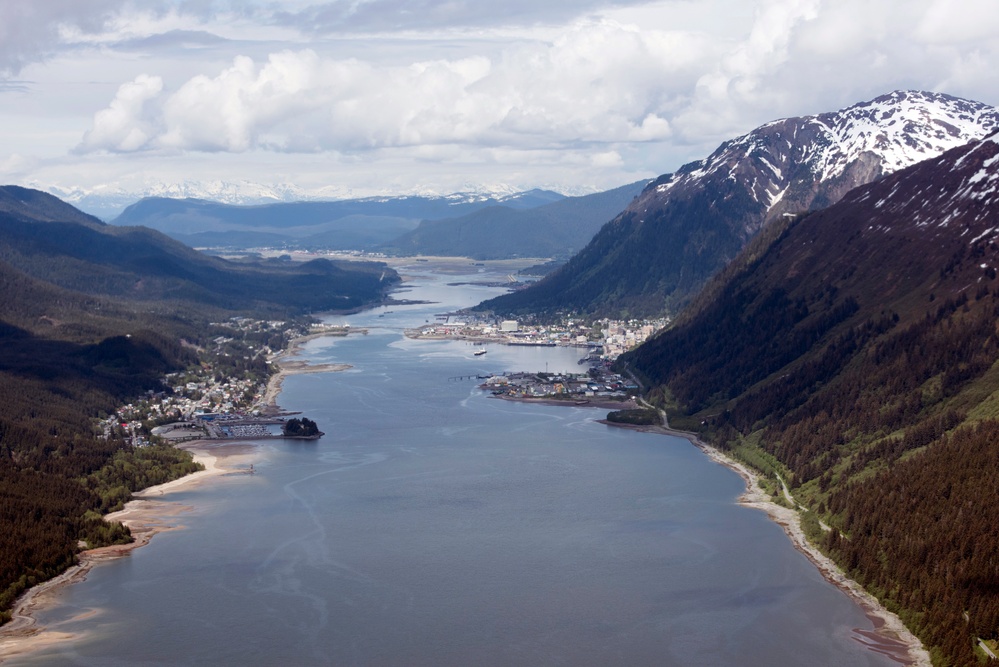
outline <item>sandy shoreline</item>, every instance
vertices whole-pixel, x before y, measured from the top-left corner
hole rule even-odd
[[[281,411],[277,401],[285,379],[291,375],[346,371],[353,367],[348,364],[312,364],[296,358],[304,344],[311,340],[329,336],[340,337],[347,334],[320,332],[293,339],[290,343],[288,348],[272,356],[269,361],[278,367],[278,371],[269,378],[267,386],[260,402],[261,411],[265,414],[275,414]]]
[[[129,527],[135,539],[133,543],[88,550],[79,554],[79,564],[53,579],[29,589],[17,602],[13,610],[13,620],[0,628],[0,662],[61,642],[81,638],[83,634],[61,631],[58,623],[50,627],[39,626],[35,614],[59,602],[59,594],[66,586],[84,580],[95,565],[129,555],[131,551],[147,544],[156,533],[183,529],[183,517],[195,508],[166,498],[173,493],[194,488],[209,480],[225,475],[244,474],[257,458],[257,448],[250,444],[199,440],[178,446],[192,452],[196,460],[206,466],[205,470],[138,492],[122,511],[107,515],[106,519],[120,521]],[[858,603],[874,626],[874,630],[853,629],[855,640],[901,664],[913,667],[932,667],[928,652],[897,616],[842,572],[837,565],[808,542],[802,529],[798,512],[776,504],[760,489],[756,472],[699,439],[694,433],[675,430],[664,426],[632,426],[621,424],[607,425],[681,437],[700,449],[712,460],[737,472],[746,482],[746,491],[737,499],[740,504],[763,511],[785,531],[795,548],[807,557],[824,577]],[[280,412],[277,400],[284,380],[288,375],[342,371],[352,367],[347,364],[311,364],[295,358],[307,341],[331,334],[319,333],[294,339],[286,350],[270,358],[280,370],[271,376],[261,402],[264,413]],[[501,397],[509,400],[575,407],[573,402]],[[66,622],[73,622],[100,614],[99,609],[85,610]],[[606,407],[610,409],[629,407],[617,402],[612,407],[595,402],[579,407]]]
[[[932,667],[930,656],[921,642],[904,624],[899,617],[883,606],[880,602],[844,573],[839,566],[808,541],[801,526],[800,515],[797,511],[774,503],[769,496],[760,489],[758,474],[746,465],[727,456],[720,450],[704,442],[694,433],[672,429],[666,426],[634,426],[600,421],[608,425],[684,438],[700,449],[713,461],[731,469],[740,475],[746,483],[746,489],[738,499],[739,504],[762,511],[783,529],[795,548],[811,561],[824,578],[848,595],[859,605],[874,626],[875,631],[854,628],[855,639],[873,651],[883,654],[900,664],[912,667]]]
[[[135,494],[122,510],[106,515],[107,520],[121,522],[129,528],[134,538],[132,543],[86,550],[79,554],[78,564],[56,577],[31,588],[19,598],[12,611],[12,620],[0,628],[0,662],[63,641],[79,638],[78,634],[60,631],[57,627],[44,627],[37,625],[36,613],[59,603],[59,593],[67,586],[84,580],[95,565],[127,556],[131,551],[147,544],[155,534],[183,528],[183,517],[195,508],[167,499],[170,494],[191,489],[219,476],[247,474],[255,458],[256,448],[248,444],[198,440],[178,446],[193,453],[195,461],[204,464],[206,469],[170,482],[148,488]],[[68,620],[75,621],[100,612],[91,610]]]
[[[195,508],[168,499],[169,494],[191,489],[219,476],[248,473],[256,459],[256,447],[245,442],[197,440],[177,446],[193,453],[195,461],[205,465],[205,470],[136,493],[121,511],[109,514],[105,518],[110,521],[119,521],[128,527],[135,540],[131,543],[82,551],[78,557],[78,564],[56,577],[31,588],[20,597],[12,610],[12,620],[0,628],[0,662],[15,656],[25,654],[57,642],[78,638],[75,634],[60,631],[57,627],[39,627],[35,614],[58,603],[60,592],[67,586],[84,580],[95,565],[129,555],[131,551],[147,544],[156,534],[183,528],[182,517]],[[352,367],[346,364],[311,364],[295,358],[308,340],[338,334],[323,332],[300,337],[292,340],[288,348],[270,359],[278,368],[278,372],[271,376],[261,401],[262,411],[266,413],[280,412],[277,400],[284,380],[288,375],[342,371]],[[97,614],[96,609],[86,614]]]

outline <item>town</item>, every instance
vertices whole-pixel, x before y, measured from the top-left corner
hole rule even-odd
[[[530,346],[569,346],[587,349],[587,353],[578,361],[589,366],[586,372],[557,374],[520,372],[483,378],[482,388],[501,398],[524,400],[548,400],[576,404],[619,408],[639,391],[637,383],[611,371],[612,362],[623,353],[637,346],[668,325],[669,319],[620,321],[605,319],[589,324],[570,320],[557,324],[523,324],[515,320],[496,320],[463,312],[437,315],[437,321],[406,332],[407,336],[417,339],[452,339],[483,343]],[[486,353],[484,346],[477,354]]]
[[[144,399],[121,406],[114,413],[99,420],[99,437],[106,439],[115,436],[123,438],[134,446],[144,446],[159,441],[175,443],[198,439],[255,439],[283,437],[290,413],[279,412],[271,403],[266,390],[278,356],[294,343],[314,336],[347,335],[349,328],[318,323],[252,320],[248,318],[233,318],[229,321],[212,324],[216,337],[211,339],[211,346],[198,350],[200,363],[184,371],[172,373],[163,378],[163,388],[159,391],[148,391]]]
[[[277,413],[265,394],[275,359],[293,343],[313,336],[348,335],[349,327],[310,322],[261,321],[244,317],[213,324],[215,334],[209,347],[198,350],[202,363],[189,369],[165,376],[162,391],[149,391],[143,400],[124,405],[100,420],[98,427],[101,438],[122,437],[137,447],[160,441],[176,443],[196,439],[238,439],[282,437],[282,430],[290,413]],[[586,349],[579,363],[588,365],[587,371],[574,374],[514,373],[482,378],[482,388],[498,397],[518,399],[547,399],[593,405],[625,401],[639,390],[636,383],[610,371],[610,365],[619,355],[646,340],[668,324],[668,319],[645,321],[600,320],[591,324],[571,320],[556,324],[523,324],[514,320],[497,321],[473,314],[438,314],[438,322],[405,332],[408,337],[419,339],[452,339],[505,345],[573,346]]]
[[[480,387],[491,392],[496,397],[512,399],[546,399],[567,404],[622,408],[623,404],[637,394],[639,389],[638,384],[610,371],[606,363],[590,368],[588,372],[571,374],[567,373],[551,374],[544,372],[533,373],[521,372],[486,377]]]
[[[421,327],[405,331],[408,337],[416,339],[453,339],[484,343],[497,343],[509,345],[560,346],[574,346],[588,349],[592,360],[614,361],[621,354],[639,345],[669,324],[669,318],[623,321],[603,319],[590,324],[570,319],[558,324],[534,324],[526,325],[516,320],[500,320],[465,312],[436,315],[436,323],[428,323]]]

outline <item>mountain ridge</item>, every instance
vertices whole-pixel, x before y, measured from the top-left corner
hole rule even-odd
[[[0,187],[0,261],[24,274],[64,289],[110,298],[163,303],[170,301],[197,303],[207,307],[232,309],[263,308],[277,313],[348,309],[380,299],[399,276],[382,265],[359,263],[336,263],[322,258],[305,264],[273,262],[232,262],[201,253],[155,230],[138,226],[117,226],[105,224],[46,193],[10,186]]]
[[[375,194],[357,195],[350,188],[335,186],[304,187],[293,183],[278,183],[266,184],[242,180],[214,180],[208,181],[187,180],[173,183],[148,183],[136,187],[108,184],[87,187],[75,186],[71,187],[35,182],[24,183],[25,187],[45,191],[91,214],[109,221],[120,215],[128,206],[146,198],[197,199],[237,206],[254,206],[300,202],[329,202],[355,200],[371,200],[404,197],[442,198],[457,202],[473,202],[488,199],[499,201],[516,197],[526,191],[506,185],[471,187],[454,192],[442,192],[428,188],[416,188],[403,194]],[[553,192],[542,188],[535,188],[541,192]]]
[[[999,124],[999,111],[987,105],[942,94],[899,90],[836,112],[772,121],[743,136],[723,143],[708,157],[655,179],[623,213],[603,227],[586,247],[558,271],[525,290],[498,297],[478,306],[505,314],[574,312],[597,316],[636,317],[678,313],[708,279],[736,256],[754,234],[780,217],[826,207],[859,185],[984,135]]]
[[[482,260],[516,257],[563,257],[586,244],[599,228],[623,209],[641,190],[647,181],[639,181],[603,192],[576,197],[568,197],[536,207],[515,209],[502,205],[491,206],[462,216],[432,221],[422,220],[419,227],[380,247],[388,253],[408,255],[417,254],[470,257]]]
[[[241,248],[258,247],[261,240],[275,246],[288,245],[347,250],[372,250],[417,227],[420,221],[456,217],[501,204],[514,209],[528,209],[565,199],[561,194],[542,190],[531,190],[497,198],[454,195],[435,197],[376,197],[330,201],[297,201],[248,206],[239,206],[202,199],[145,198],[127,207],[111,224],[118,226],[139,225],[150,227],[191,245]]]

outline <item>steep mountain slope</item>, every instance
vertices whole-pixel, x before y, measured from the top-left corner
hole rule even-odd
[[[700,300],[671,329],[621,359],[654,386],[653,395],[672,408],[674,423],[700,428],[718,443],[771,473],[779,472],[832,530],[818,537],[849,573],[901,611],[904,620],[933,648],[938,664],[973,664],[972,636],[999,637],[999,537],[993,522],[999,507],[999,328],[999,144],[998,135],[951,151],[854,190],[831,208],[780,223],[769,239],[748,249],[706,290],[713,298]]]
[[[30,203],[19,209],[0,214],[0,260],[32,277],[68,289],[89,294],[159,302],[182,301],[229,309],[264,308],[277,312],[352,308],[380,298],[399,277],[381,265],[341,264],[319,259],[305,264],[281,263],[235,263],[207,256],[148,228],[107,226],[43,193],[0,187],[0,202],[22,198]]]
[[[518,210],[531,208],[562,199],[562,195],[544,190],[533,190],[515,195],[497,198],[454,195],[447,197],[416,197],[372,198],[329,201],[292,202],[252,206],[240,206],[197,199],[146,198],[130,206],[113,221],[114,225],[151,227],[192,246],[222,246],[236,248],[259,247],[262,241],[270,245],[289,245],[338,249],[370,250],[416,228],[421,220],[434,220],[459,216],[500,204]]]
[[[837,112],[771,122],[744,136],[722,144],[711,156],[656,179],[622,214],[602,228],[590,243],[563,268],[528,289],[485,302],[482,307],[504,313],[574,311],[598,315],[636,316],[676,312],[761,229],[782,216],[822,208],[836,201],[851,189],[984,135],[999,123],[999,111],[983,104],[934,93],[896,92]]]
[[[409,255],[418,254],[471,257],[477,259],[501,259],[515,257],[568,257],[586,244],[602,225],[622,211],[640,192],[646,183],[642,181],[596,194],[567,198],[531,209],[515,209],[508,206],[494,206],[457,218],[421,222],[418,228],[385,245],[380,249],[391,253]]]

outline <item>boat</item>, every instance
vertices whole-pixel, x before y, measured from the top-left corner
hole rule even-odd
[[[485,354],[487,352],[485,348],[480,348],[480,349],[474,352],[474,356],[481,356]]]

